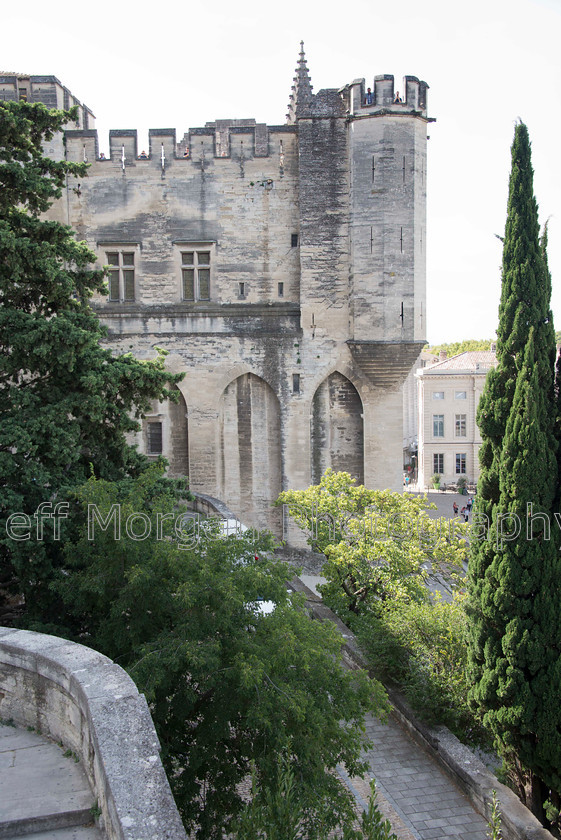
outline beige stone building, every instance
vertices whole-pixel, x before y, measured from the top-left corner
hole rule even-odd
[[[109,296],[96,302],[97,311],[108,328],[111,348],[146,358],[154,357],[157,346],[166,349],[169,368],[184,373],[178,406],[154,404],[137,443],[150,455],[164,454],[170,461],[170,474],[187,474],[193,489],[222,499],[245,523],[287,535],[280,510],[270,507],[283,488],[303,488],[318,480],[325,468],[344,469],[370,487],[402,488],[402,383],[425,342],[425,302],[427,83],[405,76],[399,99],[394,92],[393,75],[362,79],[314,94],[302,46],[285,124],[268,126],[251,119],[220,119],[192,129],[178,140],[174,128],[150,129],[147,154],[139,153],[136,130],[111,130],[109,159],[100,158],[92,111],[81,105],[79,121],[46,149],[51,156],[90,163],[89,175],[79,183],[71,182],[51,216],[73,226],[109,270]],[[0,75],[0,98],[26,98],[62,107],[76,101],[54,76],[26,77]]]
[[[418,433],[419,423],[418,388],[417,370],[438,361],[438,356],[423,349],[403,383],[403,466],[411,481],[416,482],[418,469]]]
[[[494,350],[465,352],[417,370],[419,419],[418,483],[421,487],[429,488],[433,474],[440,474],[443,485],[456,484],[460,477],[465,477],[468,483],[476,483],[479,477],[479,461],[478,456],[481,439],[476,421],[477,408],[488,371],[497,364]]]

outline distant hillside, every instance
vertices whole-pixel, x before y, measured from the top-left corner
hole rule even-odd
[[[429,352],[438,355],[441,351],[445,351],[449,357],[468,351],[472,351],[489,350],[495,339],[467,339],[462,341],[434,345],[426,345],[424,349]]]

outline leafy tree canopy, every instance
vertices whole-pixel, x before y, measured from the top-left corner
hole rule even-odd
[[[128,670],[148,699],[163,749],[163,757],[176,799],[188,827],[198,830],[198,837],[221,838],[223,828],[242,805],[237,786],[254,767],[260,787],[275,789],[280,755],[286,755],[297,785],[296,797],[313,824],[321,800],[323,818],[328,824],[325,834],[309,834],[309,838],[328,836],[330,828],[348,812],[348,801],[332,771],[342,761],[351,775],[360,771],[364,712],[383,712],[387,705],[382,687],[362,672],[347,672],[340,663],[341,636],[331,624],[310,621],[300,597],[287,593],[286,581],[293,572],[271,556],[272,538],[251,532],[225,538],[212,522],[192,520],[182,528],[172,494],[153,493],[159,470],[155,468],[122,486],[92,478],[76,494],[85,520],[89,505],[95,505],[98,517],[89,536],[85,524],[80,538],[67,546],[67,565],[57,584],[70,634],[115,659]],[[121,524],[120,539],[114,539],[117,510]],[[264,599],[272,609],[267,614],[258,607]],[[151,522],[150,534],[140,538],[148,526]]]
[[[171,396],[167,386],[181,378],[165,372],[162,352],[153,361],[141,362],[129,355],[115,356],[100,344],[106,334],[88,303],[92,295],[105,289],[104,272],[91,269],[96,258],[84,242],[77,242],[71,228],[43,216],[60,194],[67,178],[86,175],[86,165],[47,159],[41,146],[75,116],[75,112],[50,111],[42,105],[23,102],[0,102],[0,588],[21,594],[38,607],[46,596],[46,587],[57,546],[33,539],[17,541],[6,535],[6,520],[17,511],[32,517],[40,504],[63,499],[67,488],[81,484],[91,472],[112,480],[138,473],[147,463],[126,441],[126,434],[138,428],[137,420],[153,400]]]
[[[465,340],[449,343],[445,343],[434,345],[425,345],[424,349],[429,352],[438,355],[441,351],[445,351],[449,357],[462,353],[470,351],[482,351],[489,350],[494,339],[465,339]]]
[[[426,511],[430,506],[426,498],[358,486],[348,473],[327,469],[319,484],[300,491],[290,490],[280,494],[277,504],[286,504],[290,515],[305,532],[311,547],[327,556],[321,573],[328,579],[322,591],[333,605],[342,600],[347,609],[357,613],[367,606],[372,609],[389,598],[422,601],[428,597],[427,581],[430,576],[448,575],[459,570],[466,553],[465,527],[458,523],[431,519]]]

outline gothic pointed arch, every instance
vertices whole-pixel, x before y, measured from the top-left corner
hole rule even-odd
[[[238,516],[245,524],[262,529],[268,529],[278,534],[280,530],[280,511],[272,506],[282,489],[281,443],[281,416],[279,400],[270,385],[253,373],[244,373],[229,383],[222,393],[219,410],[219,481],[220,497]]]
[[[364,438],[363,405],[359,393],[350,380],[338,371],[334,371],[324,379],[317,389],[312,400],[310,423],[311,447],[311,467],[312,483],[316,485],[327,468],[331,468],[335,471],[347,471],[361,485],[364,481]]]

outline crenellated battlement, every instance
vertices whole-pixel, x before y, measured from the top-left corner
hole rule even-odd
[[[350,116],[362,116],[379,113],[390,114],[413,114],[427,117],[427,98],[428,84],[414,76],[404,76],[401,89],[396,90],[394,84],[394,76],[385,74],[375,76],[371,88],[367,85],[364,78],[355,80],[340,91],[347,105]]]
[[[69,161],[105,162],[110,161],[118,163],[125,169],[142,161],[154,161],[158,166],[167,165],[170,161],[191,160],[200,161],[201,157],[220,159],[237,159],[266,158],[278,153],[279,141],[273,142],[272,135],[297,132],[296,126],[268,126],[251,119],[209,121],[204,127],[190,128],[178,142],[176,138],[176,129],[149,129],[149,142],[147,150],[139,149],[137,129],[111,130],[109,134],[110,153],[107,159],[99,157],[99,146],[97,130],[70,130],[65,132],[66,156]]]

